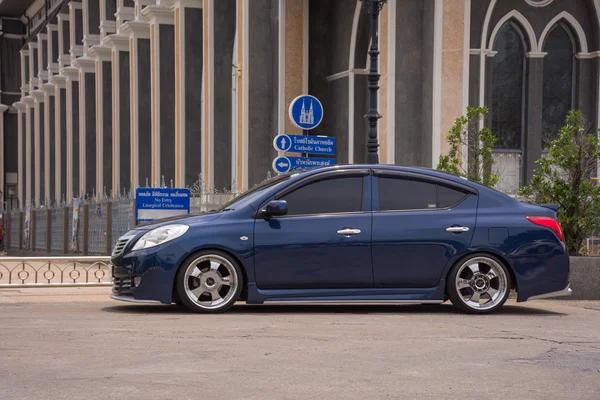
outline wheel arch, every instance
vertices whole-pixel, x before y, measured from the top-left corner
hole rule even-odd
[[[472,250],[458,258],[453,262],[449,264],[449,266],[445,272],[443,277],[447,284],[450,273],[456,265],[461,264],[465,260],[476,255],[492,256],[500,261],[507,270],[509,274],[511,282],[511,289],[518,291],[518,283],[513,267],[506,257],[502,253],[498,252],[488,249],[476,249]],[[444,289],[445,293],[447,290],[445,287]]]
[[[233,250],[217,246],[207,246],[203,247],[197,248],[190,252],[188,256],[182,261],[175,271],[175,277],[178,274],[180,269],[189,263],[192,259],[197,257],[199,253],[204,253],[208,251],[214,251],[225,254],[233,259],[238,265],[242,273],[242,290],[240,294],[240,299],[245,300],[247,296],[249,279],[248,278],[248,272],[245,265],[239,256]],[[172,286],[172,299],[175,300],[177,293],[177,279],[173,279]]]

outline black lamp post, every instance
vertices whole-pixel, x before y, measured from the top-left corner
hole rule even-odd
[[[380,75],[378,71],[378,57],[380,53],[378,47],[378,22],[379,14],[388,0],[361,0],[367,12],[371,17],[371,45],[369,50],[370,60],[370,68],[368,76],[368,87],[370,94],[369,110],[365,117],[369,120],[369,125],[367,149],[367,160],[369,164],[378,164],[379,160],[378,151],[379,145],[377,137],[377,130],[378,120],[382,117],[378,112],[377,92],[379,88]]]

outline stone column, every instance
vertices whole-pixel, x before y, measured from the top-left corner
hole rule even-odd
[[[143,14],[150,22],[151,70],[152,136],[151,157],[152,161],[151,184],[154,187],[160,186],[163,182],[168,185],[175,180],[175,76],[174,47],[175,43],[174,32],[174,14],[172,8],[158,5],[145,7]]]
[[[45,190],[45,182],[44,178],[45,174],[45,133],[44,129],[45,123],[45,113],[44,92],[41,90],[36,90],[32,92],[32,94],[35,100],[34,119],[34,135],[33,144],[34,168],[33,172],[35,177],[33,182],[35,186],[34,195],[31,200],[37,205],[46,205]]]
[[[39,80],[38,76],[39,72],[38,51],[38,42],[29,42],[28,47],[29,45],[29,52],[30,56],[29,65],[29,93],[33,92],[39,85]]]
[[[66,200],[68,201],[74,196],[78,196],[80,192],[79,170],[80,164],[79,129],[79,72],[77,68],[73,67],[68,67],[61,70],[61,75],[66,76],[66,122],[67,144],[67,169],[66,178],[67,182],[66,191]]]
[[[202,129],[204,112],[202,108],[202,95],[204,63],[204,53],[203,0],[176,0],[174,4],[175,10],[175,117],[175,152],[176,156],[175,185],[179,187],[190,186],[195,182],[202,171],[204,156],[202,152]]]
[[[48,76],[50,79],[51,76],[59,73],[59,39],[58,22],[58,18],[54,17],[51,22],[47,27],[48,43],[48,55],[47,64]]]
[[[2,159],[0,163],[0,190],[2,190],[3,195],[0,195],[0,203],[3,203],[4,199],[5,185],[4,150],[5,150],[4,141],[4,113],[8,110],[9,106],[0,103],[0,155],[2,155]]]
[[[108,36],[105,42],[111,47],[112,59],[112,112],[113,150],[112,154],[113,158],[112,163],[113,167],[112,186],[113,194],[121,193],[122,189],[128,190],[131,189],[131,151],[130,142],[131,138],[130,99],[131,88],[130,83],[130,65],[129,38],[124,35],[117,34]]]
[[[124,23],[130,21],[135,20],[135,4],[134,0],[117,0],[117,12],[115,13],[116,21],[116,25],[117,33],[122,33],[121,29]]]
[[[541,158],[542,152],[542,124],[543,90],[543,74],[544,56],[548,53],[527,53],[527,67],[526,107],[524,140],[524,151],[521,170],[523,184],[527,185],[535,173],[536,165],[536,161]],[[488,93],[492,92],[491,87]],[[492,78],[487,80],[491,82]]]
[[[43,193],[44,197],[49,201],[48,206],[59,200],[55,197],[56,189],[56,134],[56,122],[55,118],[56,112],[55,84],[51,83],[42,84],[42,89],[44,93],[44,138],[43,142],[44,152],[44,163],[42,167],[44,173],[42,177],[44,181],[45,192]]]
[[[57,16],[58,38],[58,69],[57,74],[63,68],[69,66],[71,61],[70,52],[71,45],[70,42],[71,38],[70,29],[70,21],[69,6],[63,6],[63,7]]]
[[[81,0],[72,0],[69,4],[69,18],[70,26],[69,24],[70,42],[70,54],[71,62],[77,58],[83,56],[84,52],[83,41],[84,37],[83,22],[83,14]]]
[[[112,191],[112,167],[113,161],[112,157],[113,149],[112,141],[113,137],[112,128],[112,80],[111,47],[98,45],[93,47],[89,51],[89,55],[96,61],[96,157],[97,161],[96,182],[96,192],[100,195],[109,195]]]
[[[55,106],[55,113],[54,117],[55,125],[54,129],[55,137],[55,145],[54,149],[55,157],[55,175],[50,177],[55,181],[55,193],[50,194],[59,202],[66,200],[67,178],[67,160],[69,155],[67,152],[67,126],[71,122],[67,120],[67,80],[65,76],[60,75],[56,75],[51,78],[51,82],[54,83],[55,88],[54,92]]]
[[[19,209],[23,203],[24,205],[26,179],[25,172],[25,165],[27,156],[26,149],[26,104],[21,101],[13,104],[13,106],[17,109],[18,115],[18,179],[18,187],[17,191],[18,203],[17,205]]]
[[[100,0],[83,0],[82,4],[83,18],[83,35],[84,54],[88,55],[87,52],[91,47],[100,43]]]
[[[29,78],[30,76],[30,70],[29,66],[30,60],[30,51],[26,48],[22,49],[24,50],[20,50],[21,64],[21,97],[24,97],[29,94],[30,90]]]
[[[47,65],[48,67],[48,35],[45,33],[40,33],[37,35],[38,49],[38,60],[37,58],[38,66],[38,87],[47,82],[49,77],[48,76]]]
[[[109,35],[116,33],[116,17],[115,15],[117,11],[117,0],[100,0],[100,38],[101,42]]]
[[[129,21],[123,27],[123,32],[129,35],[130,41],[130,78],[131,96],[130,100],[131,108],[131,185],[132,190],[140,186],[144,186],[151,176],[151,130],[152,125],[151,102],[151,73],[150,60],[151,56],[149,24],[145,21]]]
[[[34,126],[34,119],[35,101],[33,96],[27,96],[22,100],[26,103],[25,122],[25,153],[24,157],[25,165],[25,180],[26,184],[25,189],[25,196],[23,205],[31,204],[35,194],[34,192],[35,186],[33,183],[34,173],[34,162],[35,158],[34,138],[35,131]]]
[[[79,120],[80,126],[79,131],[80,137],[79,141],[80,155],[79,169],[80,175],[80,195],[84,196],[86,195],[91,196],[96,190],[96,171],[97,167],[96,148],[96,93],[95,62],[93,59],[86,56],[73,61],[72,65],[79,69]]]

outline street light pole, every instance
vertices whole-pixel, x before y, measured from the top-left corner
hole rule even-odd
[[[369,50],[370,62],[370,68],[368,76],[368,87],[370,94],[369,110],[365,117],[369,120],[369,125],[367,149],[367,160],[369,164],[378,164],[379,160],[378,151],[379,145],[377,137],[377,130],[378,120],[382,117],[378,112],[377,93],[379,89],[379,85],[380,75],[378,71],[378,57],[380,53],[378,47],[378,22],[379,14],[388,0],[361,0],[367,12],[371,17],[371,45]]]

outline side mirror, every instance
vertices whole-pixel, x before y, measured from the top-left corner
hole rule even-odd
[[[269,202],[262,211],[263,216],[268,217],[274,217],[283,216],[288,213],[287,202],[284,200],[274,200]]]

